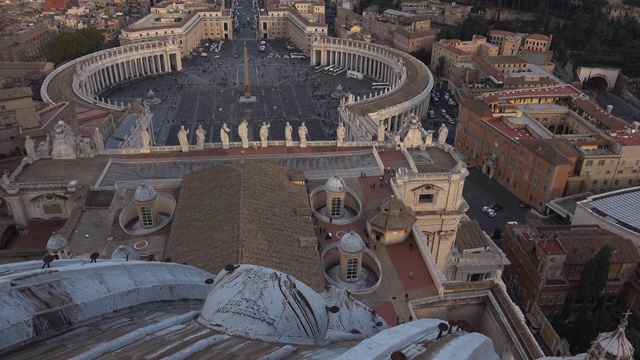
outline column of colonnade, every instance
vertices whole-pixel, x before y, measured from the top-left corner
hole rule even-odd
[[[146,56],[129,59],[112,64],[99,69],[88,76],[81,86],[84,92],[92,96],[98,93],[103,89],[135,77],[142,77],[162,73],[170,72],[171,64],[168,54],[155,54],[157,55]],[[177,62],[176,66],[179,70],[182,67]]]
[[[388,82],[393,85],[398,79],[395,70],[385,62],[379,59],[370,57],[364,55],[340,50],[330,49],[313,50],[311,62],[314,65],[318,63],[326,65],[332,65],[343,66],[349,70],[358,71],[368,76],[383,82]]]

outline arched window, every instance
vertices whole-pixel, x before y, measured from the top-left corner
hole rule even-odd
[[[336,216],[341,215],[341,198],[337,197],[333,197],[331,203],[331,216]]]
[[[346,280],[349,281],[354,281],[358,279],[358,261],[356,258],[352,258],[347,261],[346,276]]]
[[[142,227],[149,227],[154,225],[153,222],[153,217],[151,211],[149,207],[141,207],[140,210],[141,219]]]

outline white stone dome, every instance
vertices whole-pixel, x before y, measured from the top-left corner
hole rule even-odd
[[[67,246],[68,242],[66,238],[61,235],[57,234],[55,234],[51,236],[47,242],[46,247],[49,250],[60,250]]]
[[[112,254],[111,259],[115,259],[128,260],[130,261],[135,260],[139,260],[140,258],[138,253],[132,248],[127,246],[121,245],[117,248],[116,248]]]
[[[346,191],[347,188],[345,183],[343,179],[339,177],[335,176],[332,176],[332,177],[328,179],[325,185],[325,189],[329,192],[338,193]]]
[[[270,342],[311,345],[321,345],[327,341],[328,315],[324,298],[309,287],[296,279],[284,273],[268,268],[245,264],[234,267],[230,265],[230,271],[223,270],[217,275],[213,288],[208,295],[198,320],[202,325],[229,335],[235,335]]]
[[[365,248],[365,245],[362,239],[354,230],[350,232],[345,234],[341,239],[338,245],[341,252],[352,255],[358,254],[364,252]]]
[[[625,335],[625,326],[620,325],[615,331],[609,332],[599,334],[594,343],[595,349],[598,353],[603,358],[626,359],[633,359],[634,349],[630,342],[627,339]]]
[[[157,198],[157,194],[154,188],[150,185],[143,183],[135,190],[134,201],[137,202],[148,202],[153,200]]]

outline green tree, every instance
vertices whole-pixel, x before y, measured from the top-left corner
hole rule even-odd
[[[456,30],[459,40],[467,41],[472,39],[473,35],[486,35],[489,30],[489,26],[484,16],[480,15],[470,14],[468,18],[462,22],[457,25]]]
[[[101,31],[96,29],[82,29],[71,32],[65,32],[58,34],[45,44],[45,54],[48,60],[58,64],[66,61],[71,60],[95,51],[101,47],[104,41],[104,37]]]
[[[605,244],[595,256],[586,263],[580,277],[580,283],[578,291],[578,297],[582,299],[585,305],[599,298],[606,284],[610,266],[611,248]]]
[[[438,63],[435,70],[436,70],[436,76],[438,77],[442,77],[444,74],[445,58],[446,57],[442,56],[438,58]]]

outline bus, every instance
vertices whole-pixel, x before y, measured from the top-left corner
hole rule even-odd
[[[362,73],[356,71],[350,70],[348,70],[346,76],[348,78],[354,78],[359,80],[363,80],[364,76]]]
[[[334,75],[339,75],[347,71],[346,68],[342,67],[340,67],[338,68],[333,70],[331,74]]]
[[[330,65],[328,66],[322,70],[324,74],[325,73],[329,73],[338,66],[332,65]]]
[[[389,83],[385,82],[375,82],[373,83],[372,84],[372,89],[386,89],[390,86]]]
[[[302,59],[306,58],[306,55],[302,53],[290,53],[290,57],[293,59]]]
[[[319,65],[315,67],[315,72],[318,73],[323,71],[328,65]]]

